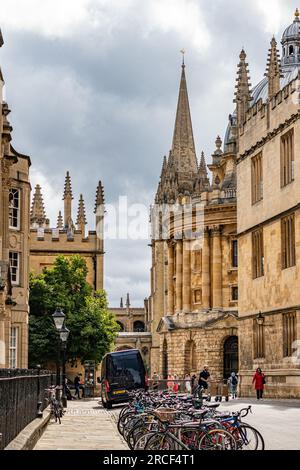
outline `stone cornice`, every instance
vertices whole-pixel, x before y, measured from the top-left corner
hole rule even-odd
[[[276,136],[286,129],[292,124],[296,122],[300,117],[300,111],[299,111],[295,114],[294,114],[288,119],[283,123],[281,124],[276,128],[271,131],[264,137],[249,149],[242,154],[237,158],[237,165],[239,164],[249,156],[251,155],[262,148],[265,144],[271,140]]]
[[[268,225],[294,212],[295,212],[300,209],[300,203],[298,203],[298,204],[288,209],[287,210],[273,216],[268,219],[248,228],[248,229],[245,230],[236,234],[237,238],[241,238],[241,237],[258,229]]]

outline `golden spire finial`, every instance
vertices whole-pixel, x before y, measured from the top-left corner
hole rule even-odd
[[[299,18],[300,14],[299,10],[300,9],[296,8],[295,15],[296,18]]]

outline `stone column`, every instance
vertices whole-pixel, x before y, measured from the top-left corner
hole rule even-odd
[[[213,243],[213,264],[212,262],[213,270],[212,276],[213,280],[212,292],[213,298],[213,309],[222,309],[222,263],[221,240],[221,231],[219,226],[215,226],[212,231]]]
[[[191,269],[190,242],[186,240],[183,243],[183,278],[182,282],[183,286],[183,311],[186,312],[190,312],[191,310]]]
[[[203,234],[204,240],[203,239],[202,260],[202,305],[204,309],[209,309],[211,305],[210,284],[210,233],[208,229],[206,229]]]
[[[178,240],[176,243],[176,312],[180,312],[182,309],[182,276],[183,248],[183,244],[182,240]]]
[[[174,315],[174,245],[171,243],[169,243],[168,248],[168,314]]]

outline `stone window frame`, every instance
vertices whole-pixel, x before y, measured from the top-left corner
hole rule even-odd
[[[281,189],[287,186],[293,182],[295,178],[295,160],[294,137],[294,128],[292,128],[283,135],[281,136],[280,147],[280,157],[281,179]]]
[[[265,357],[265,326],[263,321],[258,322],[256,318],[253,321],[253,335],[254,359],[264,359]]]
[[[263,152],[260,152],[254,156],[251,160],[251,187],[252,201],[252,205],[256,204],[263,200]]]
[[[296,254],[295,231],[295,213],[293,213],[281,219],[281,248],[282,270],[284,270],[296,266]]]
[[[21,190],[18,188],[13,187],[9,191],[9,229],[16,230],[20,230],[21,226]]]
[[[9,348],[9,366],[12,370],[13,369],[17,368],[18,364],[18,353],[19,347],[18,349],[19,333],[19,329],[18,327],[13,325],[10,329]],[[15,334],[12,333],[14,332]]]
[[[293,311],[295,312],[291,312],[283,313],[282,315],[283,347],[283,357],[285,358],[294,356],[293,355],[294,350],[293,345],[297,338],[297,312]]]
[[[238,268],[238,241],[235,237],[234,239],[231,239],[231,264],[232,268]],[[235,245],[236,247],[236,254],[235,251]]]
[[[203,292],[202,294],[202,288],[200,287],[198,287],[193,289],[193,301],[195,305],[201,305],[203,300],[202,296]],[[201,300],[197,302],[196,293],[199,292],[201,293],[200,298],[201,296]]]
[[[231,288],[231,302],[238,302],[239,298],[239,296],[238,285],[232,285]],[[233,294],[236,289],[237,294],[236,298],[234,298],[234,294]]]
[[[10,251],[9,254],[10,270],[11,280],[11,284],[14,286],[19,286],[20,284],[20,259],[21,257],[19,252],[15,251]]]
[[[264,236],[263,227],[252,232],[252,263],[253,279],[257,279],[264,276],[264,267],[265,263],[264,252]]]

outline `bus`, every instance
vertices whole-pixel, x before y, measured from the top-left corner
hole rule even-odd
[[[128,391],[140,389],[148,390],[148,379],[142,357],[139,350],[135,349],[128,349],[107,354],[102,361],[101,376],[101,399],[103,407],[109,409],[115,404],[124,403],[128,401]]]

